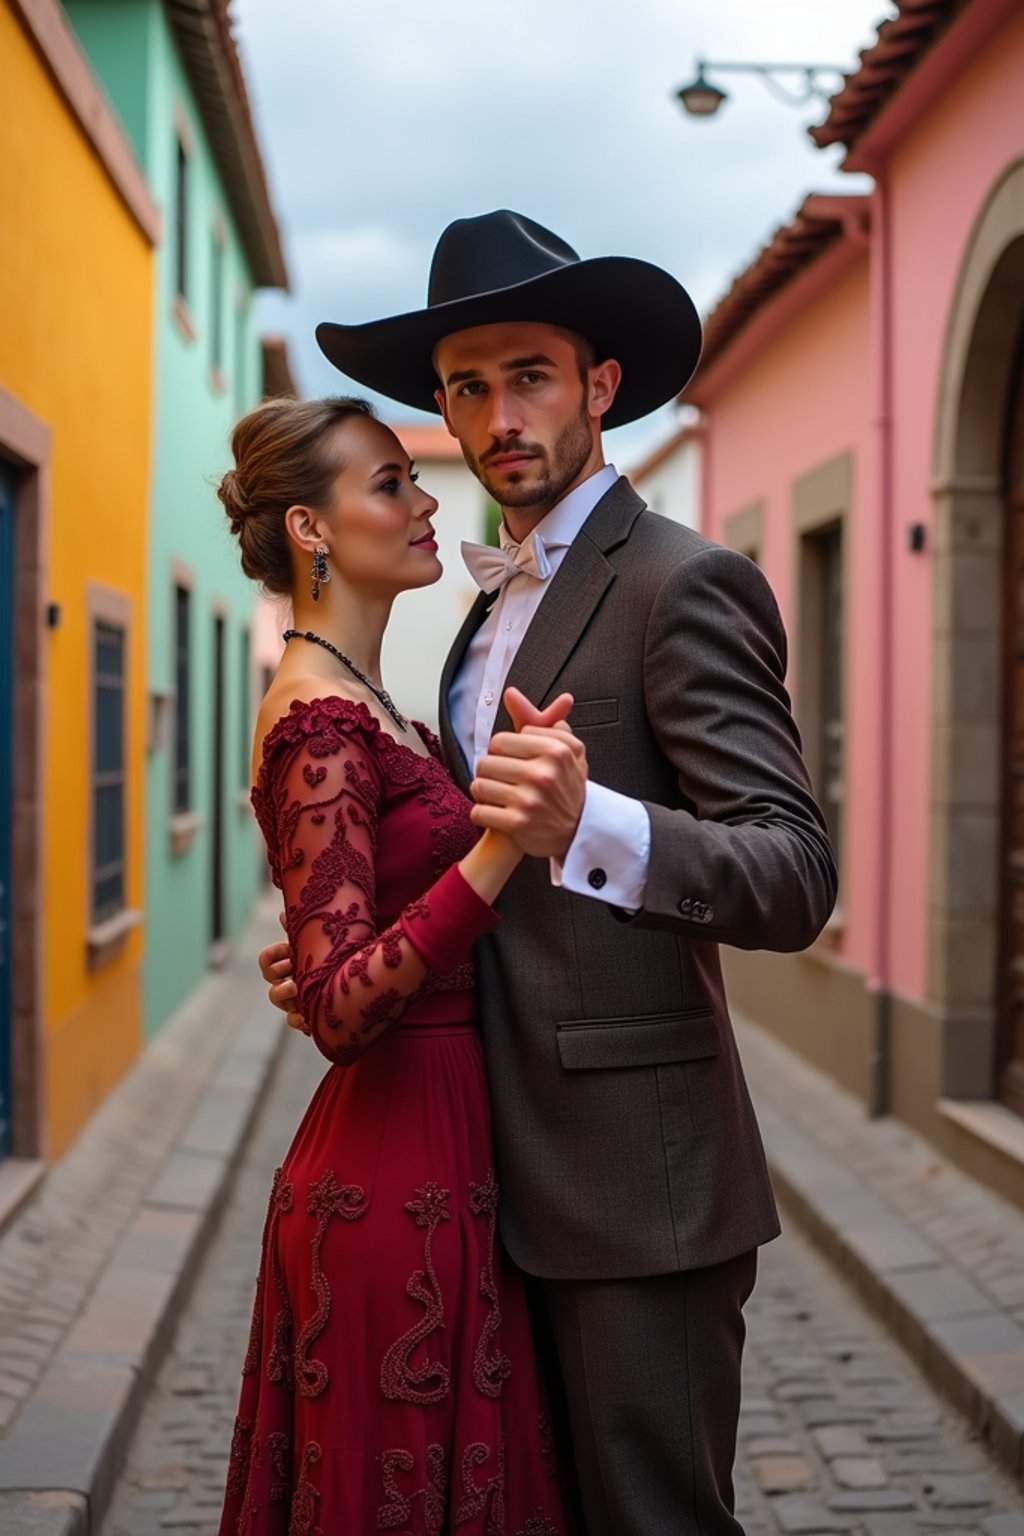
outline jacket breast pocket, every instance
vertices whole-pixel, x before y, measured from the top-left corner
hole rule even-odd
[[[702,1008],[652,1016],[564,1021],[556,1025],[559,1056],[564,1069],[577,1070],[657,1066],[712,1057],[718,1054],[720,1046],[716,1021],[712,1010]]]
[[[617,697],[591,700],[577,700],[574,704],[569,717],[569,723],[573,729],[590,727],[617,723],[619,716],[619,706]]]

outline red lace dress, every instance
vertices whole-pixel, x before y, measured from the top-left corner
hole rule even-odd
[[[293,706],[268,734],[254,801],[276,883],[283,889],[302,1012],[320,1050],[334,1064],[318,1088],[272,1185],[220,1536],[364,1536],[383,1531],[423,1536],[559,1536],[564,1527],[522,1284],[498,1247],[489,1099],[474,1011],[471,947],[498,919],[452,867],[475,840],[466,800],[453,785],[427,732],[428,760],[382,731],[366,707],[335,697]]]

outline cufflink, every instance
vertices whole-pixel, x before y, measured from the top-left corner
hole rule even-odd
[[[594,890],[599,890],[604,887],[607,881],[606,871],[599,867],[591,870],[587,876],[588,882]]]

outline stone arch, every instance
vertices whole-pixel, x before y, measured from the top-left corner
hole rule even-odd
[[[1003,451],[1016,345],[1024,327],[1024,158],[1011,162],[991,190],[968,241],[949,314],[938,384],[933,461],[933,704],[932,708],[928,962],[929,1000],[945,1021],[942,1092],[953,1097],[990,1097],[993,1091],[995,1058],[995,983],[998,948],[1002,637]]]

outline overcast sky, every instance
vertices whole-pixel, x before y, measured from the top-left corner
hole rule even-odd
[[[808,191],[868,185],[838,172],[839,153],[816,151],[804,131],[823,109],[783,107],[756,78],[720,76],[731,98],[713,120],[689,119],[672,96],[693,75],[695,59],[823,62],[851,68],[893,6],[878,0],[234,0],[235,22],[292,278],[292,294],[260,299],[262,329],[286,334],[299,386],[307,396],[354,388],[318,353],[312,332],[320,319],[357,322],[422,306],[432,250],[442,229],[454,218],[511,206],[567,238],[583,256],[626,254],[649,259],[676,274],[705,312]],[[625,468],[672,426],[670,410],[608,436],[609,453]]]

